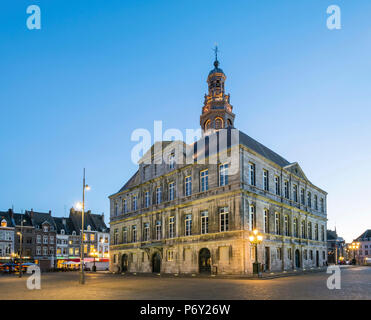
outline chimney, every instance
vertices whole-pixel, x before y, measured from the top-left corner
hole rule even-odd
[[[52,212],[50,209],[49,212],[50,217]]]
[[[8,212],[9,214],[11,219],[13,219],[13,212],[14,214],[13,209],[9,209]]]
[[[29,213],[31,219],[33,219],[34,213],[33,208],[31,208],[31,211]]]
[[[65,226],[66,224],[66,219],[64,217],[62,220],[63,225]]]

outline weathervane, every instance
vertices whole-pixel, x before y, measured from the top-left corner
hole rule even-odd
[[[215,54],[215,59],[214,66],[217,68],[219,64],[218,59],[218,52],[219,52],[217,43],[216,42],[215,47],[213,50]]]

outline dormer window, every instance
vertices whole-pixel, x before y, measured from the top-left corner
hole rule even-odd
[[[61,231],[62,236],[63,235],[65,235],[65,230],[63,228]]]
[[[7,222],[4,218],[1,222],[1,227],[7,227]]]
[[[89,224],[87,227],[88,232],[89,231],[91,231],[91,226]]]
[[[74,231],[73,230],[72,235],[76,235],[76,231]]]
[[[43,229],[44,232],[48,232],[49,228],[48,230],[48,226],[44,226]]]

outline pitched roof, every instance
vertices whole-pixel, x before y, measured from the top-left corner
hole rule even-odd
[[[56,229],[56,226],[53,217],[51,216],[51,212],[49,213],[44,213],[32,211],[26,211],[26,215],[30,216],[34,227],[41,227],[43,223],[47,222]]]
[[[370,241],[371,239],[371,229],[369,229],[367,230],[356,239],[358,241]]]
[[[74,230],[75,232],[72,222],[70,218],[60,217],[53,217],[56,227],[58,233],[60,234],[62,229],[65,231],[65,234],[70,235],[71,235]]]
[[[23,226],[33,227],[32,221],[31,220],[29,216],[25,214],[19,213],[14,213],[13,216],[13,220],[15,225],[17,226],[21,226],[21,222],[23,219]]]
[[[93,215],[90,211],[86,211],[84,215],[84,219],[85,231],[90,224],[90,226],[92,231],[104,232],[108,232],[109,230],[106,225],[104,221],[104,215],[94,214]],[[72,209],[70,211],[70,218],[73,224],[75,230],[77,234],[81,234],[80,233],[82,222],[82,213],[83,212]]]

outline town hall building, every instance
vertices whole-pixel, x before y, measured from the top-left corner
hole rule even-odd
[[[138,170],[119,191],[110,196],[110,270],[114,272],[196,273],[233,274],[252,274],[256,251],[258,261],[267,272],[309,268],[325,266],[327,260],[326,233],[327,227],[326,192],[313,184],[306,176],[298,163],[289,161],[234,127],[235,116],[230,100],[230,95],[225,93],[226,74],[220,69],[217,57],[207,79],[208,90],[200,118],[202,137],[191,146],[181,141],[168,141],[158,142],[140,159]],[[249,239],[254,229],[263,236],[255,251]],[[233,171],[230,159],[224,155],[235,154]],[[186,161],[190,149],[193,161]],[[221,143],[225,136],[227,143]]]

